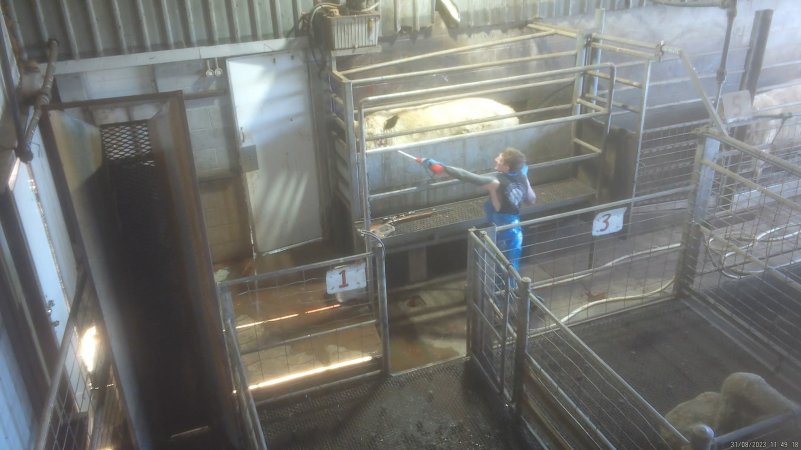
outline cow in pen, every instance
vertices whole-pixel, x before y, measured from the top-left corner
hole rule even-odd
[[[368,138],[366,148],[372,148],[403,144],[494,129],[511,127],[519,124],[513,108],[488,98],[472,97],[426,104],[414,107],[391,109],[370,114],[365,117],[365,134]],[[408,132],[410,134],[381,138],[382,135]],[[414,132],[418,129],[436,127],[436,129]],[[370,137],[379,137],[370,141]]]

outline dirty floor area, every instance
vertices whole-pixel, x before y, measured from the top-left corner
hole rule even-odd
[[[384,378],[378,377],[327,393],[309,394],[301,398],[293,398],[259,407],[260,417],[270,448],[285,449],[503,449],[513,450],[533,447],[529,444],[517,441],[517,433],[506,425],[511,421],[486,398],[486,390],[468,360],[460,359]]]

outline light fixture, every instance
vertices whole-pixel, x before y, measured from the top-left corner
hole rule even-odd
[[[271,386],[305,377],[319,374],[324,372],[358,364],[369,361],[374,358],[370,355],[333,364],[304,371],[292,373],[288,375],[263,381],[249,386],[250,391]]]
[[[79,354],[88,372],[92,372],[95,367],[97,350],[98,346],[97,329],[94,325],[86,329],[80,340],[79,347]]]

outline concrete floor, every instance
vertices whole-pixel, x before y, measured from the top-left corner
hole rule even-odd
[[[335,390],[319,391],[304,395],[302,401],[292,398],[275,401],[260,408],[260,420],[270,447],[290,450],[389,449],[411,449],[454,450],[473,449],[500,450],[537,449],[534,443],[521,441],[507,413],[485,388],[485,383],[469,365],[470,360],[460,359],[388,377],[373,377],[339,386]]]
[[[390,325],[391,372],[400,372],[465,356],[466,350],[466,323],[465,282],[464,273],[449,277],[433,280],[416,287],[400,289],[388,294]]]

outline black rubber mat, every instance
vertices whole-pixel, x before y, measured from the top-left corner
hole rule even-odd
[[[313,394],[300,399],[290,399],[278,404],[268,404],[260,408],[260,418],[270,448],[275,449],[504,449],[532,448],[518,442],[516,431],[511,429],[505,415],[494,408],[484,392],[484,384],[469,366],[468,360],[457,360],[386,378],[378,378],[328,393]]]

